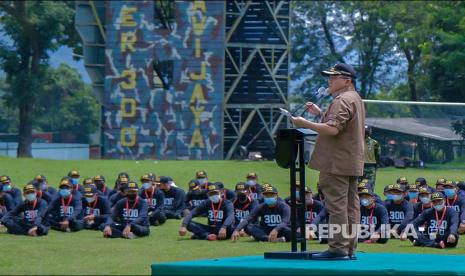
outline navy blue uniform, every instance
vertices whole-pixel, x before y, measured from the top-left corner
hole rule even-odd
[[[414,213],[414,219],[415,219],[425,210],[432,208],[432,203],[428,203],[425,207],[422,202],[419,202],[413,205]]]
[[[105,197],[109,199],[110,197],[111,192],[112,194],[112,189],[107,187],[108,186],[104,186],[100,191],[98,188],[97,192],[98,192],[100,196]]]
[[[47,203],[43,200],[37,198],[34,202],[25,201],[6,214],[0,221],[7,227],[8,233],[12,234],[21,235],[28,235],[29,230],[34,227],[37,227],[36,235],[47,235],[49,229],[42,222],[47,210]]]
[[[251,197],[247,197],[247,201],[241,202],[236,198],[233,203],[235,218],[235,223],[234,223],[237,227],[241,221],[245,219],[249,216],[250,212],[258,206],[258,200],[252,199]],[[254,221],[250,223],[255,223],[255,221]]]
[[[391,229],[397,224],[401,225],[396,229],[399,234],[403,231],[407,224],[413,220],[414,212],[413,207],[411,203],[403,199],[400,204],[395,204],[394,201],[386,201],[385,206],[388,212],[389,222]]]
[[[164,210],[164,194],[161,190],[157,189],[153,189],[144,190],[144,189],[140,191],[139,196],[147,202],[148,206],[148,214],[150,225],[159,225],[163,224],[166,220],[166,216]]]
[[[165,196],[164,200],[164,204],[165,214],[168,220],[169,219],[180,219],[182,216],[183,211],[185,208],[184,206],[185,194],[183,190],[179,188],[175,187],[171,187],[169,191],[163,191]]]
[[[13,199],[14,200],[14,204],[15,206],[19,205],[23,202],[22,197],[22,195],[21,190],[15,187],[11,187],[11,189],[5,193],[10,195]]]
[[[15,203],[14,199],[9,195],[10,194],[4,193],[2,197],[0,197],[0,219],[15,207]]]
[[[119,192],[115,193],[113,193],[110,197],[109,199],[111,207],[115,207],[113,206],[119,201],[125,198],[127,198]]]
[[[57,230],[62,231],[60,223],[66,220],[69,222],[69,227],[71,231],[78,231],[83,228],[83,224],[78,218],[82,210],[82,206],[81,197],[76,196],[72,194],[68,198],[64,198],[60,196],[54,198],[48,208],[47,213],[47,222],[53,229]]]
[[[102,230],[105,223],[108,218],[111,214],[111,208],[109,200],[105,197],[98,195],[94,201],[95,202],[89,203],[85,198],[82,198],[82,210],[79,218],[81,222],[85,229]],[[88,216],[90,215],[94,215],[94,221],[84,221],[84,217]]]
[[[454,247],[457,245],[459,236],[458,236],[457,232],[459,224],[459,214],[452,208],[445,208],[444,210],[437,212],[434,208],[430,208],[421,213],[419,217],[412,222],[417,232],[418,236],[416,245],[440,248],[439,244],[442,240],[446,247]],[[455,243],[448,243],[447,239],[450,234],[454,235],[456,239]],[[420,234],[419,227],[425,226],[425,232]],[[434,235],[430,239],[430,234]]]
[[[456,195],[452,198],[446,198],[445,203],[446,201],[446,206],[449,208],[453,208],[459,215],[459,220],[461,223],[465,223],[465,198],[459,195]]]
[[[377,243],[381,243],[383,244],[387,242],[388,238],[385,227],[389,223],[388,212],[384,205],[375,202],[373,206],[366,207],[362,206],[360,208],[360,220],[361,218],[360,224],[369,226],[374,232],[378,232],[380,234],[380,238],[377,241]],[[362,242],[371,238],[369,236],[364,238],[359,238],[357,241]]]
[[[314,221],[318,215],[324,208],[324,206],[320,201],[313,199],[313,201],[312,205],[307,204],[305,212],[305,220],[306,224],[313,224]],[[290,207],[291,205],[291,199],[292,198],[288,197],[284,200]],[[299,218],[301,214],[297,213],[297,218]],[[298,220],[297,224],[300,226],[300,222]]]
[[[187,228],[187,230],[193,233],[194,239],[207,239],[208,234],[213,234],[218,235],[221,228],[226,229],[226,238],[230,238],[232,234],[233,230],[234,216],[234,210],[233,205],[231,201],[223,199],[215,205],[211,200],[208,199],[195,208],[188,214],[187,214],[182,223],[182,226]],[[192,218],[202,214],[207,214],[208,225],[201,224],[196,222],[192,221]]]
[[[235,192],[231,190],[225,188],[221,191],[221,195],[223,199],[226,199],[232,202],[235,200],[236,196]]]
[[[45,200],[47,204],[50,204],[52,202],[53,196],[46,191],[42,190],[40,190],[36,192],[36,194],[37,198]]]
[[[250,197],[255,200],[258,200],[262,198],[261,191],[262,193],[262,186],[258,183],[252,186],[249,186],[250,193]]]
[[[131,228],[131,232],[140,237],[144,236],[148,236],[150,232],[148,216],[148,206],[147,202],[138,196],[137,197],[134,202],[130,202],[127,198],[122,199],[117,202],[114,207],[111,216],[109,216],[104,226],[111,226],[112,233],[111,238],[117,238],[122,237],[123,230],[129,224]]]
[[[200,190],[193,190],[188,192],[185,197],[185,205],[188,210],[192,210],[203,202],[208,199],[208,196],[206,190],[198,189]]]
[[[264,203],[259,205],[250,213],[248,217],[241,221],[235,230],[239,231],[246,227],[245,232],[259,241],[268,241],[268,236],[272,230],[276,230],[278,233],[278,237],[285,237],[286,241],[290,241],[291,231],[288,226],[290,217],[290,207],[283,201],[278,201],[275,206],[271,207]],[[259,224],[253,224],[250,222],[256,221],[259,217]]]
[[[82,185],[78,184],[72,186],[72,190],[74,194],[79,193],[79,194],[81,197],[84,189],[84,187]]]

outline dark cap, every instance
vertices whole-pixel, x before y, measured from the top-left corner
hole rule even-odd
[[[448,180],[442,185],[445,187],[453,187],[453,188],[457,187],[457,183],[454,181]]]
[[[129,174],[126,172],[121,172],[119,173],[117,178],[119,179],[123,177],[123,176],[129,179]]]
[[[246,175],[246,179],[257,179],[258,177],[256,173],[254,172],[250,172]]]
[[[347,76],[353,79],[357,78],[356,77],[356,72],[352,66],[348,64],[342,63],[338,63],[333,67],[329,69],[325,70],[321,72],[321,75],[327,77],[337,75],[342,75]]]
[[[432,193],[431,197],[431,201],[433,201],[439,199],[444,199],[444,196],[442,192],[435,192],[433,193]]]
[[[130,181],[127,185],[126,189],[126,193],[137,193],[138,191],[138,186],[136,182],[132,181]]]
[[[214,183],[210,184],[209,184],[207,189],[207,193],[215,192],[219,192],[220,188]]]
[[[170,182],[171,181],[173,181],[171,177],[165,176],[161,176],[160,179],[160,183],[162,184],[166,184]]]
[[[23,192],[25,193],[30,192],[35,192],[36,189],[35,188],[32,184],[28,184],[23,188]]]
[[[246,192],[248,188],[248,185],[247,184],[243,182],[240,182],[236,184],[235,187],[235,191],[238,192]]]
[[[368,190],[370,189],[366,189],[366,188],[361,190],[357,193],[360,195],[366,194],[372,196],[373,194]]]
[[[421,177],[420,177],[415,180],[415,184],[418,185],[422,186],[427,185],[427,182],[425,178]]]
[[[140,181],[151,181],[152,179],[149,174],[145,174],[141,176]]]
[[[76,177],[74,176],[80,177],[80,173],[78,171],[74,170],[73,170],[69,172],[68,175],[70,177]]]
[[[201,170],[199,171],[197,171],[196,174],[196,178],[205,178],[207,177],[207,173],[205,171]]]
[[[96,177],[95,175],[93,179],[95,183],[95,181],[100,181],[105,182],[105,179],[103,175],[96,175]]]
[[[200,183],[197,181],[199,180],[193,179],[189,181],[188,186],[190,190],[196,190],[200,189]]]
[[[447,180],[443,178],[439,178],[441,179],[437,179],[436,184],[437,185],[444,185],[445,184]]]
[[[427,188],[423,187],[420,187],[418,191],[419,191],[419,195],[424,194],[430,194],[430,192]]]
[[[408,181],[406,177],[399,177],[396,182],[398,184],[408,184]]]
[[[7,183],[11,182],[11,181],[10,177],[6,175],[2,175],[1,177],[0,175],[0,183],[4,184]]]
[[[70,188],[72,187],[72,183],[71,185],[69,178],[65,177],[67,178],[64,178],[60,181],[59,188],[65,187]]]
[[[94,183],[92,178],[85,178],[83,181],[83,185],[93,185]]]
[[[97,191],[96,187],[88,185],[89,186],[85,186],[83,190],[83,195],[86,197],[90,197],[94,196],[97,192]]]
[[[387,191],[397,190],[398,191],[404,192],[404,190],[401,185],[397,184],[390,184],[392,185],[388,185]]]
[[[276,188],[271,186],[268,186],[264,188],[263,187],[262,194],[271,193],[277,194],[278,192]]]
[[[40,182],[45,181],[47,180],[46,176],[41,174],[37,175],[34,177],[34,180],[36,180]]]
[[[213,184],[217,185],[217,187],[221,190],[225,189],[224,188],[224,183],[220,182],[216,182]]]

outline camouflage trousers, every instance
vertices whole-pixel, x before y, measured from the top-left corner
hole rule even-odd
[[[376,171],[377,167],[376,164],[365,164],[364,167],[364,172],[362,177],[360,180],[360,181],[363,179],[368,179],[372,184],[371,190],[372,189],[373,191],[375,186],[376,180]]]

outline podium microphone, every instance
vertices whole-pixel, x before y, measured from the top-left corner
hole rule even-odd
[[[321,87],[317,90],[316,95],[316,102],[318,102],[327,95],[327,92],[328,88]],[[295,109],[294,110],[291,114],[293,115],[291,116],[295,116],[295,113],[300,109],[307,103],[305,101],[304,103],[300,105]],[[304,111],[300,113],[300,117],[301,116],[308,110],[304,109]]]

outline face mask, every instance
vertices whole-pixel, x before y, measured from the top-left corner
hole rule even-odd
[[[277,200],[277,198],[273,197],[269,198],[264,198],[264,203],[267,205],[272,205],[276,204]]]
[[[29,201],[34,201],[36,198],[36,194],[34,193],[29,193],[25,195],[26,200]]]
[[[209,196],[209,198],[212,202],[216,204],[217,203],[220,201],[220,195],[211,195],[213,196]]]
[[[142,188],[145,189],[149,189],[151,187],[151,183],[149,182],[145,182],[142,184]]]
[[[442,204],[434,205],[435,210],[437,211],[441,211],[445,206],[445,205],[443,202]]]
[[[368,199],[361,199],[360,202],[362,206],[366,207],[370,205],[371,203],[372,202]]]
[[[392,195],[392,200],[397,201],[401,200],[403,197],[402,195]]]
[[[414,199],[418,197],[418,192],[409,192],[408,195],[409,195],[409,199]]]
[[[40,184],[40,189],[43,190],[47,190],[48,189],[48,185],[44,183],[42,184]]]
[[[3,191],[6,192],[10,191],[11,190],[11,186],[9,183],[8,185],[4,185],[3,187]]]
[[[393,195],[391,194],[387,194],[386,197],[387,200],[393,200]]]
[[[200,178],[196,180],[201,184],[199,185],[204,185],[206,183],[206,179],[204,178]]]
[[[77,178],[71,178],[71,181],[70,181],[72,185],[77,185],[79,183],[79,179]]]
[[[247,180],[246,184],[248,184],[250,186],[255,186],[256,185],[256,181],[254,180]]]
[[[238,194],[238,196],[237,196],[240,201],[245,201],[247,197],[247,195],[245,194]]]
[[[94,197],[85,197],[86,201],[89,203],[91,203],[95,201]]]
[[[59,193],[60,195],[61,196],[66,198],[66,197],[70,196],[70,191],[67,189],[60,189]]]
[[[428,197],[420,197],[420,199],[423,204],[427,204],[430,203],[430,198]]]
[[[444,192],[446,196],[450,198],[451,197],[455,196],[455,189],[444,189]]]

